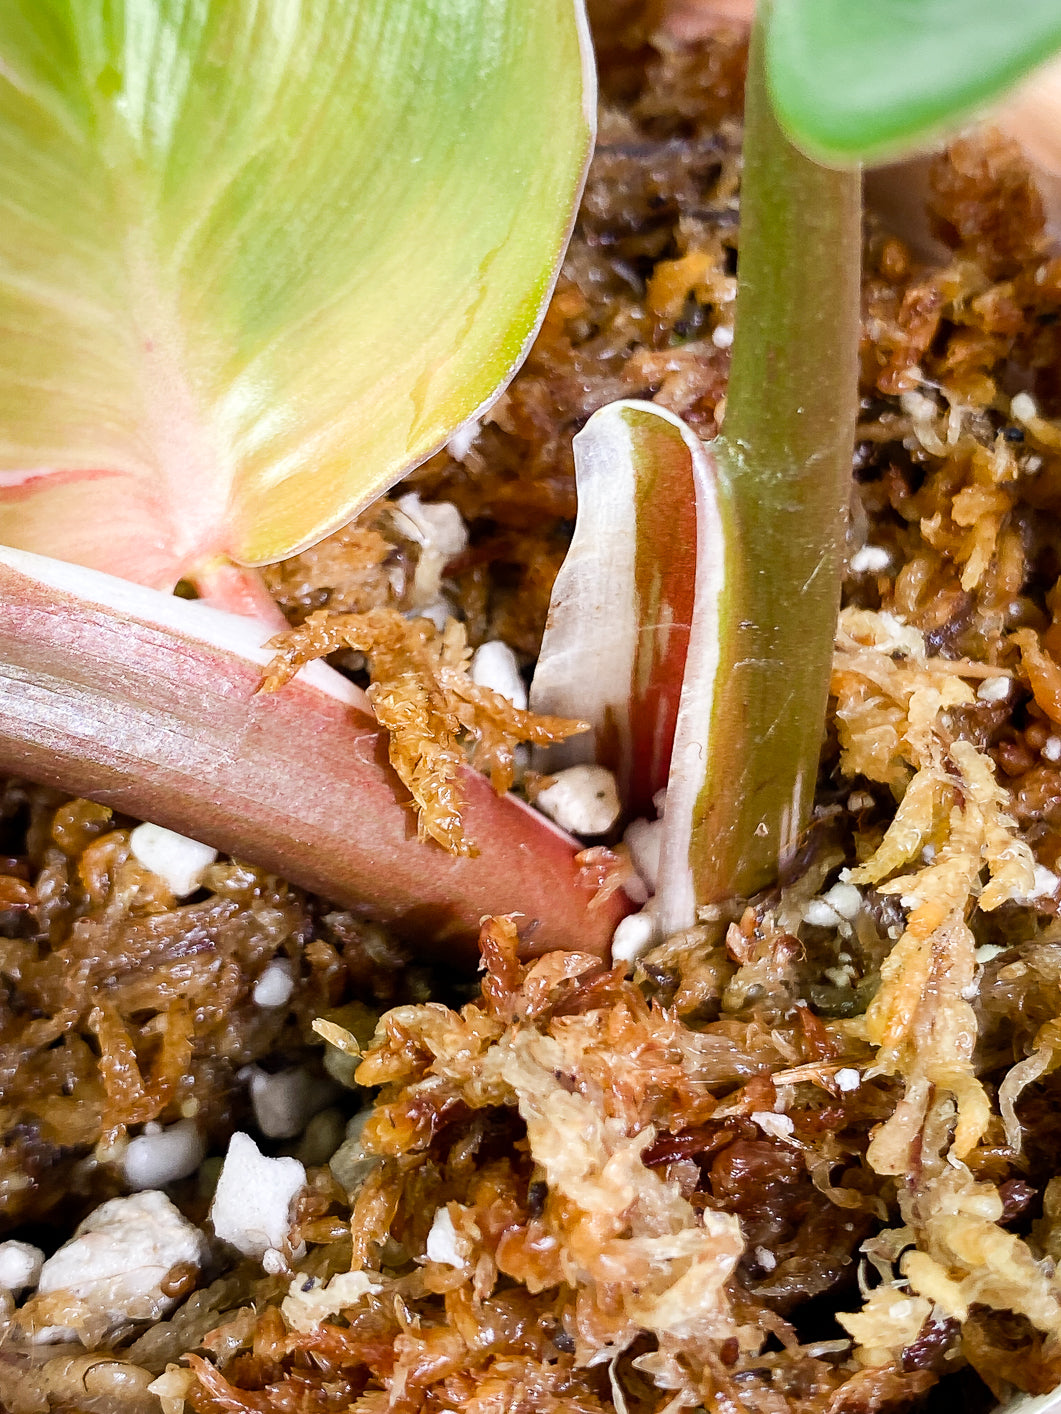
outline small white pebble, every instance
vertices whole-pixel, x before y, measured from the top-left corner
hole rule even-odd
[[[831,887],[823,896],[823,900],[845,920],[853,920],[858,914],[862,906],[862,895],[856,886],[847,882],[839,882]]]
[[[631,822],[624,833],[623,840],[629,850],[634,867],[650,893],[654,893],[657,887],[659,864],[663,830],[663,820],[637,819]]]
[[[478,418],[471,418],[454,432],[447,444],[447,450],[454,460],[463,463],[481,430],[482,425]]]
[[[713,329],[711,335],[712,342],[718,349],[726,349],[732,346],[734,339],[734,330],[732,326],[720,324]]]
[[[252,996],[254,1004],[264,1009],[275,1009],[286,1005],[293,993],[295,985],[291,963],[284,959],[272,960],[263,971],[254,986]]]
[[[804,907],[803,914],[804,920],[808,925],[828,928],[837,926],[841,920],[841,916],[831,904],[822,898],[815,898],[808,901]]]
[[[1017,422],[1026,424],[1038,418],[1038,407],[1033,397],[1026,392],[1021,392],[1012,398],[1010,408],[1011,417]]]
[[[613,935],[611,949],[613,962],[631,963],[644,953],[655,941],[657,934],[657,924],[653,915],[647,910],[627,916],[619,922]]]
[[[770,1136],[780,1140],[786,1140],[791,1138],[794,1131],[793,1120],[787,1115],[770,1112],[753,1112],[750,1116],[751,1120]]]
[[[15,1294],[37,1285],[44,1261],[44,1254],[42,1250],[27,1243],[15,1240],[0,1242],[0,1289]]]
[[[1041,752],[1044,759],[1053,762],[1061,761],[1061,737],[1051,735],[1043,745]]]
[[[915,390],[908,390],[900,394],[900,405],[904,413],[916,421],[923,421],[931,419],[935,416],[938,410],[935,401],[931,398]]]
[[[238,1131],[232,1136],[211,1205],[210,1217],[218,1238],[231,1244],[246,1256],[262,1257],[269,1248],[283,1249],[290,1230],[295,1202],[307,1182],[304,1166],[292,1157],[272,1158],[262,1155],[250,1135]]]
[[[886,571],[891,563],[891,554],[885,547],[865,545],[856,552],[850,562],[850,570],[856,574],[879,573]]]
[[[1011,681],[1008,677],[1002,676],[985,679],[977,689],[977,696],[979,700],[987,702],[1000,702],[1009,696]]]
[[[492,689],[508,699],[517,709],[526,710],[528,703],[527,689],[519,670],[518,661],[514,652],[507,644],[499,640],[491,640],[481,645],[474,653],[469,668],[469,675],[472,681],[478,685]]]
[[[992,944],[985,944],[975,949],[974,957],[977,964],[983,965],[989,962],[1006,951],[1008,949],[1000,945]]]
[[[77,1228],[74,1235],[43,1263],[39,1284],[41,1294],[67,1292],[75,1299],[86,1303],[115,1324],[130,1320],[155,1320],[172,1309],[178,1298],[164,1294],[161,1285],[174,1267],[187,1265],[198,1269],[206,1258],[205,1238],[161,1192],[148,1191],[109,1200],[91,1213]],[[56,1327],[51,1338],[65,1338],[65,1327]]]
[[[1043,460],[1041,456],[1034,454],[1026,457],[1022,463],[1023,470],[1028,473],[1033,474],[1041,470],[1043,465]]]
[[[429,1261],[458,1268],[465,1266],[467,1247],[467,1240],[458,1235],[448,1210],[444,1206],[436,1211],[426,1242],[426,1256]]]
[[[847,808],[849,812],[856,813],[872,809],[875,803],[874,798],[871,794],[865,791],[855,791],[848,797]]]
[[[1036,864],[1034,869],[1033,884],[1026,898],[1033,900],[1052,897],[1061,885],[1061,880],[1058,876],[1041,864]]]
[[[536,796],[534,804],[564,830],[577,835],[597,835],[605,833],[616,823],[621,809],[614,776],[610,771],[600,765],[578,765],[557,773],[552,784]]]
[[[282,1252],[275,1248],[268,1248],[262,1256],[262,1266],[265,1272],[270,1275],[280,1275],[286,1273],[289,1269],[288,1263]]]
[[[205,1152],[203,1138],[195,1124],[189,1120],[182,1120],[155,1133],[144,1133],[130,1140],[124,1152],[122,1163],[126,1184],[135,1191],[161,1188],[170,1183],[194,1173],[201,1163]]]
[[[875,624],[876,629],[872,646],[878,650],[892,656],[908,657],[918,661],[923,661],[925,654],[925,638],[921,631],[908,624],[899,616],[889,611],[881,611],[876,615]]]
[[[768,1272],[772,1272],[777,1267],[777,1260],[773,1253],[763,1246],[757,1246],[754,1251],[754,1255],[757,1263],[762,1270]]]
[[[130,835],[131,852],[141,865],[162,879],[177,898],[185,897],[199,889],[205,869],[217,859],[217,851],[197,841],[151,823],[144,823],[137,826]]]
[[[417,492],[410,492],[398,498],[395,504],[407,523],[402,529],[408,531],[411,538],[446,559],[454,557],[466,548],[468,541],[467,527],[457,507],[448,501],[422,502]]]
[[[395,523],[400,532],[420,545],[420,549],[411,585],[406,586],[410,610],[430,619],[440,629],[445,625],[448,607],[441,595],[441,582],[448,562],[464,550],[468,542],[468,531],[459,511],[452,503],[444,501],[424,503],[415,492],[401,496],[395,503]]]
[[[843,1092],[853,1092],[861,1086],[861,1075],[857,1069],[846,1067],[838,1070],[835,1074],[835,1081],[839,1089]]]
[[[838,988],[850,988],[853,984],[856,975],[850,966],[839,966],[831,968],[824,969],[824,976],[828,979]]]

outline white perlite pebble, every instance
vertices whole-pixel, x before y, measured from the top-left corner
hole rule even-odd
[[[826,928],[835,927],[841,922],[841,916],[833,906],[823,898],[816,898],[808,901],[804,908],[803,914],[804,920],[808,925]]]
[[[271,1158],[263,1156],[249,1135],[238,1131],[232,1136],[211,1206],[210,1217],[218,1238],[231,1244],[246,1256],[262,1257],[269,1248],[282,1250],[290,1230],[295,1203],[307,1180],[303,1165],[293,1158]]]
[[[617,926],[613,935],[611,949],[613,962],[631,963],[644,953],[655,941],[657,934],[657,924],[653,915],[647,910],[624,917]]]
[[[469,675],[472,681],[478,685],[492,689],[508,699],[517,709],[526,710],[528,703],[527,689],[519,670],[518,661],[514,652],[507,644],[499,640],[493,640],[482,644],[475,652],[470,662]]]
[[[416,492],[410,492],[397,499],[396,505],[409,524],[410,536],[425,547],[447,559],[461,553],[468,544],[468,531],[460,512],[452,503],[444,501],[424,503]]]
[[[427,617],[436,618],[428,611],[438,603],[441,581],[447,562],[466,548],[468,541],[467,528],[456,506],[448,502],[422,503],[417,493],[407,493],[396,501],[399,529],[421,547],[411,588],[412,606]]]
[[[982,701],[989,702],[999,702],[1008,697],[1010,689],[1010,679],[1004,676],[998,676],[984,680],[977,689],[977,698]]]
[[[1027,423],[1034,420],[1038,417],[1038,407],[1032,396],[1025,391],[1012,397],[1010,411],[1013,419],[1019,423]]]
[[[616,823],[621,809],[614,776],[610,771],[600,765],[578,765],[557,773],[552,784],[536,796],[534,804],[564,830],[577,835],[597,835],[605,833]]]
[[[777,1262],[775,1255],[766,1248],[762,1246],[755,1247],[755,1257],[758,1264],[763,1271],[770,1272],[776,1268]]]
[[[144,1133],[130,1140],[123,1155],[123,1170],[127,1185],[135,1191],[159,1188],[195,1172],[203,1160],[205,1150],[202,1135],[191,1120],[183,1120],[157,1132]]]
[[[629,850],[632,863],[650,893],[655,893],[657,886],[663,829],[663,820],[650,821],[645,819],[638,819],[631,822],[624,833],[623,840]]]
[[[934,400],[915,390],[908,390],[900,394],[900,405],[905,413],[916,421],[932,420],[938,409]]]
[[[856,552],[851,559],[850,566],[851,571],[856,574],[873,573],[880,573],[888,569],[891,562],[891,553],[883,547],[869,545],[865,545]]]
[[[482,429],[482,425],[479,419],[473,417],[460,427],[451,437],[447,445],[447,450],[454,460],[463,463],[471,448]]]
[[[858,915],[863,902],[861,893],[856,886],[846,882],[839,882],[831,887],[823,896],[823,901],[833,909],[841,918],[851,921]]]
[[[467,1240],[457,1233],[447,1208],[441,1208],[436,1211],[426,1242],[426,1256],[429,1261],[460,1268],[464,1266],[467,1253]]]
[[[1031,888],[1025,897],[1028,901],[1052,897],[1061,885],[1061,880],[1058,876],[1041,864],[1036,864],[1034,868],[1033,882]]]
[[[177,898],[185,897],[199,888],[205,869],[217,859],[217,851],[192,839],[151,823],[145,823],[135,827],[130,836],[131,852],[141,865],[162,879]]]
[[[158,1319],[175,1306],[177,1298],[168,1296],[160,1289],[168,1274],[177,1266],[201,1267],[207,1253],[203,1234],[185,1219],[165,1195],[154,1190],[109,1200],[88,1216],[76,1229],[75,1235],[42,1264],[38,1291],[45,1293],[62,1291],[89,1305],[112,1323]]]
[[[843,1092],[853,1092],[861,1086],[861,1076],[858,1070],[844,1067],[835,1072],[835,1080],[838,1088]]]
[[[262,1265],[265,1272],[270,1275],[279,1275],[289,1271],[289,1265],[282,1252],[274,1248],[268,1248],[262,1256]]]
[[[37,1285],[43,1266],[44,1254],[41,1249],[18,1240],[11,1240],[0,1243],[0,1289],[15,1294]]]
[[[1043,745],[1041,752],[1044,759],[1053,762],[1061,761],[1061,737],[1055,736],[1050,736]]]
[[[268,964],[255,984],[252,994],[254,1004],[264,1009],[274,1009],[284,1006],[290,999],[294,990],[294,979],[291,964],[285,960],[274,960]]]
[[[713,329],[711,335],[712,342],[716,348],[725,349],[731,347],[734,340],[734,330],[732,326],[719,324]]]
[[[782,1141],[792,1138],[794,1130],[793,1122],[789,1116],[772,1112],[753,1112],[750,1117],[763,1131],[772,1137]]]
[[[925,656],[925,640],[922,632],[906,623],[896,614],[882,610],[876,617],[877,633],[873,645],[876,649],[892,656],[909,657],[922,662]]]

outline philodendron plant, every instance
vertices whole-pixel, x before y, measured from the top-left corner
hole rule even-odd
[[[73,788],[251,856],[338,899],[363,901],[410,931],[469,937],[481,912],[523,912],[538,946],[605,947],[626,903],[594,895],[570,842],[512,799],[498,799],[469,771],[460,781],[480,856],[455,858],[417,839],[363,696],[323,668],[267,699],[255,695],[264,629],[166,594],[183,577],[217,605],[268,612],[252,567],[302,548],[348,519],[483,408],[513,372],[535,331],[560,263],[592,144],[593,85],[580,0],[9,0],[0,10],[0,539],[15,548],[1,557],[0,767]],[[670,929],[692,921],[702,905],[761,887],[793,847],[810,809],[825,707],[855,412],[859,226],[858,174],[820,166],[785,139],[768,101],[812,152],[849,159],[892,150],[992,94],[1061,41],[1053,0],[1026,0],[999,40],[993,1],[781,0],[763,13],[750,69],[737,330],[724,434],[710,449],[649,405],[616,407],[593,419],[579,441],[580,524],[540,672],[539,697],[593,723],[636,808],[667,784],[661,922]],[[600,639],[604,693],[595,705],[572,698],[555,650],[585,638],[586,547],[599,514],[626,548],[608,569],[617,615]],[[947,83],[929,110],[912,56],[928,41]]]
[[[522,912],[530,948],[579,943],[600,952],[626,906],[619,895],[600,899],[573,842],[514,798],[498,798],[470,768],[455,782],[469,842],[460,858],[420,839],[364,695],[323,665],[280,693],[259,696],[263,640],[282,622],[252,567],[297,551],[348,520],[488,404],[515,371],[538,327],[566,246],[594,137],[595,85],[583,10],[564,0],[11,0],[0,8],[0,540],[13,549],[0,553],[0,769],[65,786],[259,860],[335,899],[370,903],[377,914],[421,936],[474,938],[483,912]],[[267,620],[249,624],[170,594],[183,578],[207,601]]]

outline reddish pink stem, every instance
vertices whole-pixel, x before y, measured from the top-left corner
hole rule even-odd
[[[456,858],[416,836],[415,817],[387,760],[386,741],[363,705],[363,694],[318,664],[276,694],[255,694],[267,658],[261,625],[43,557],[0,550],[0,770],[78,793],[232,852],[388,925],[417,943],[460,945],[469,958],[483,915],[515,913],[528,954],[557,948],[605,953],[618,920],[631,909],[623,894],[599,896],[576,862],[577,845],[512,797],[496,797],[486,780],[470,770],[462,778],[468,835],[482,847],[477,858]]]
[[[226,557],[222,556],[204,563],[188,576],[203,602],[215,608],[259,620],[276,633],[290,627],[279,607],[267,590],[258,570],[237,565]]]

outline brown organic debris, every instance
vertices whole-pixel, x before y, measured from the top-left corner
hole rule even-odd
[[[589,728],[583,722],[539,715],[517,708],[499,692],[472,682],[467,670],[470,654],[463,625],[451,618],[440,633],[427,618],[407,619],[394,609],[378,608],[362,614],[332,614],[324,610],[311,613],[302,625],[271,639],[269,646],[278,651],[263,676],[262,691],[279,690],[303,665],[346,648],[365,655],[371,680],[368,696],[379,724],[388,732],[390,762],[414,799],[421,839],[429,835],[453,854],[475,854],[479,846],[464,833],[458,774],[466,759],[461,742],[472,742],[471,763],[489,773],[494,789],[501,795],[513,784],[515,746],[521,741],[544,747]]]

